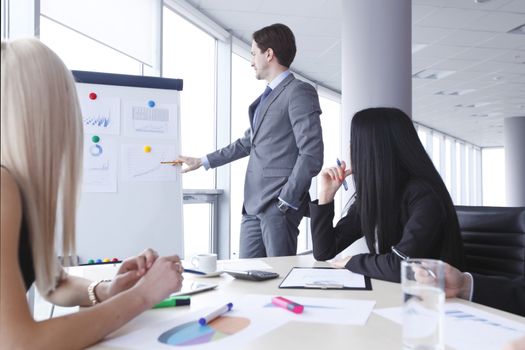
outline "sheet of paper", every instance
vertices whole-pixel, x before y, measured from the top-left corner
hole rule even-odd
[[[144,327],[128,334],[107,339],[101,345],[134,349],[169,349],[173,347],[204,350],[221,349],[235,350],[245,348],[248,342],[290,321],[315,322],[338,324],[364,325],[370,314],[375,302],[367,301],[344,299],[335,300],[326,298],[308,298],[285,296],[290,299],[303,304],[305,308],[303,313],[298,315],[284,309],[276,307],[270,301],[276,295],[246,295],[234,300],[217,300],[215,305],[165,321],[160,321],[154,324],[148,324]],[[216,307],[228,303],[233,302],[233,310],[206,326],[201,326],[196,322],[199,318]]]
[[[161,164],[162,161],[170,161],[175,159],[176,155],[176,149],[175,145],[161,144],[155,144],[146,143],[142,144],[125,144],[121,145],[122,180],[128,182],[165,182],[176,181],[178,176],[180,176],[180,167],[167,164]],[[150,152],[145,152],[144,147],[150,146]]]
[[[255,309],[259,309],[260,316],[275,320],[285,318],[290,321],[294,321],[318,323],[350,325],[365,325],[375,305],[375,301],[362,300],[304,297],[280,295],[246,295],[242,301],[248,305],[252,305]],[[303,312],[299,315],[272,304],[271,299],[276,296],[281,296],[296,303],[301,304],[304,308]]]
[[[219,271],[230,270],[239,270],[243,271],[252,270],[270,270],[273,268],[268,264],[262,260],[254,259],[244,259],[240,260],[217,261],[217,268]]]
[[[217,300],[215,304],[205,309],[175,317],[171,320],[146,325],[142,328],[128,334],[112,338],[100,343],[104,346],[119,347],[130,349],[168,349],[175,348],[180,349],[221,350],[225,349],[232,350],[244,348],[248,342],[288,322],[286,318],[274,320],[254,313],[254,308],[249,305],[244,305],[237,300]],[[233,309],[225,315],[220,317],[206,326],[199,326],[198,319],[217,307],[224,305],[229,302],[233,302]]]
[[[286,278],[281,284],[280,287],[303,287],[306,285],[342,285],[348,288],[365,288],[366,286],[365,279],[363,275],[353,273],[346,269],[312,268],[293,268]]]
[[[85,135],[84,140],[84,145],[82,189],[83,192],[117,192],[117,151],[116,140],[110,136],[102,135]],[[93,141],[94,136],[96,141]]]
[[[445,344],[456,349],[475,349],[479,350],[500,349],[507,343],[519,337],[525,336],[525,324],[512,321],[485,311],[479,310],[469,306],[458,303],[445,303],[444,337]],[[402,324],[402,307],[394,307],[396,308],[377,309],[373,311],[379,315],[397,323]]]
[[[147,101],[125,101],[123,104],[124,128],[124,135],[131,137],[141,137],[165,139],[174,139],[178,136],[177,123],[177,105],[173,104],[161,104],[150,107]]]
[[[80,102],[84,129],[84,133],[120,135],[120,98],[106,98],[99,96],[95,99],[91,99],[81,91],[79,91]]]

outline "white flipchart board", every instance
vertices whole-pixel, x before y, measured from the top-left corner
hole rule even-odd
[[[182,80],[88,72],[74,71],[78,96],[81,105],[84,128],[84,149],[82,191],[77,217],[77,252],[81,265],[91,259],[115,258],[122,259],[139,253],[148,246],[154,249],[161,255],[178,254],[183,255],[182,185],[179,166],[164,165],[159,162],[172,160],[180,154],[180,99],[179,92],[182,88]]]

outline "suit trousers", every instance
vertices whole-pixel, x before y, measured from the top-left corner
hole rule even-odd
[[[299,210],[289,209],[286,213],[282,213],[277,206],[278,201],[274,200],[262,213],[255,215],[248,215],[243,211],[243,216],[241,221],[240,244],[239,258],[254,258],[296,255],[297,249],[297,239],[299,232],[298,227],[303,216],[304,210],[303,205]]]

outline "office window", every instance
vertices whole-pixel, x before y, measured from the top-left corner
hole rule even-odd
[[[482,192],[481,155],[481,150],[475,145],[459,140],[435,130],[424,127],[416,123],[415,125],[419,138],[432,160],[436,168],[440,174],[455,205],[481,205]]]
[[[148,66],[153,67],[159,57],[157,47],[160,20],[159,16],[162,2],[157,0],[113,0],[109,1],[103,0],[75,1],[67,0],[40,0],[34,1],[36,8],[40,9],[41,15],[59,23],[70,30],[80,33],[90,39],[114,49],[123,54],[143,63]],[[67,45],[85,55],[90,59],[95,57],[98,52],[87,51],[90,47],[85,48],[79,43],[70,41]],[[102,60],[104,56],[95,58],[95,60]],[[30,2],[27,0],[16,0],[21,1]]]
[[[445,185],[446,185],[449,192],[452,193],[452,151],[451,142],[452,142],[450,138],[446,137],[445,140],[445,170],[444,179]]]
[[[323,168],[332,167],[336,165],[336,159],[344,160],[348,166],[350,157],[349,152],[349,146],[341,147],[341,103],[333,100],[320,94],[319,98],[321,108],[323,112],[321,115],[321,123],[323,135],[324,151],[324,161]],[[339,190],[334,199],[335,209],[334,224],[341,218],[342,202],[342,191],[344,191],[343,187]],[[347,182],[353,181],[351,177],[348,177]]]
[[[421,142],[427,152],[428,152],[427,145],[427,137],[428,137],[427,133],[427,129],[420,126],[417,127],[417,132]]]
[[[210,213],[211,207],[209,203],[199,203],[197,204],[185,204],[183,208],[184,214],[184,258],[189,260],[192,256],[206,252],[210,252],[212,251],[210,236],[211,229],[210,228],[211,223],[210,220],[211,217]]]
[[[471,205],[482,206],[482,166],[481,149],[476,147],[474,150],[474,175],[475,183],[474,192],[475,196],[474,197],[474,201]]]
[[[456,179],[456,200],[453,204],[459,205],[463,204],[461,197],[461,164],[461,145],[459,142],[455,141],[455,160],[456,162],[455,167],[456,171],[454,175]]]
[[[164,6],[163,19],[163,34],[162,77],[183,79],[183,90],[181,94],[181,153],[186,156],[201,157],[215,150],[215,89],[216,67],[216,40],[211,36],[170,9]],[[211,252],[212,248],[210,240],[211,224],[210,204],[194,204],[183,205],[184,227],[184,237],[185,257],[188,258],[197,253]],[[183,175],[182,182],[184,189],[210,189],[215,188],[215,171],[200,169]]]
[[[432,150],[432,160],[436,168],[440,173],[441,161],[441,145],[440,143],[441,135],[434,131],[433,131],[431,135],[432,135],[432,145],[433,143]],[[440,175],[443,177],[443,174]]]
[[[181,95],[181,151],[183,155],[197,157],[201,157],[215,150],[215,75],[216,63],[215,59],[216,43],[215,39],[167,7],[164,7],[163,26],[163,77],[183,79],[184,86]],[[214,176],[214,170],[206,170],[202,169],[183,175],[183,189],[207,189],[215,187]]]
[[[142,75],[143,67],[142,63],[114,49],[57,23],[43,16],[40,16],[40,39],[44,43],[59,55],[69,69],[76,70],[81,70],[123,74]]]
[[[505,152],[503,147],[499,147],[497,148],[483,148],[481,152],[482,162],[482,190],[483,196],[482,201],[484,206],[505,206],[506,201],[505,188]]]
[[[0,23],[0,36],[2,40],[3,40],[7,39],[8,25],[8,17],[7,4],[6,0],[1,0],[0,3],[0,10],[1,8],[0,15],[1,20]]]
[[[232,69],[231,122],[231,141],[233,142],[244,135],[244,132],[250,127],[249,123],[248,110],[249,105],[264,91],[266,82],[255,79],[255,73],[248,60],[234,53],[232,55]],[[248,162],[248,157],[246,157],[231,163],[231,213],[230,217],[231,221],[231,234],[230,238],[231,258],[237,258],[239,250],[240,231],[240,227],[244,194],[244,184],[246,169]]]

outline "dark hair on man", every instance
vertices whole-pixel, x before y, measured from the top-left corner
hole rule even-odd
[[[290,67],[294,59],[297,50],[296,49],[295,38],[293,33],[289,27],[283,24],[277,23],[261,29],[253,33],[252,37],[259,49],[263,52],[270,48],[272,49],[279,62],[282,66]]]
[[[401,110],[393,108],[371,108],[356,112],[351,123],[351,162],[356,193],[356,205],[360,218],[362,231],[370,251],[375,251],[374,244],[377,231],[379,254],[389,253],[391,247],[399,242],[403,233],[399,218],[403,191],[409,181],[418,181],[433,191],[439,199],[445,218],[442,242],[433,242],[442,245],[441,260],[452,261],[456,265],[464,263],[464,254],[457,216],[452,200],[445,185],[421,143],[411,119]],[[458,266],[461,270],[464,266]]]

